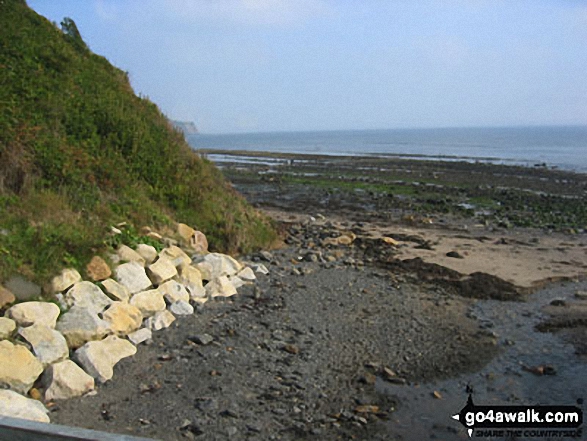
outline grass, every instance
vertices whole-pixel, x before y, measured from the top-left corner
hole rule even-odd
[[[129,223],[129,231],[136,231],[145,225],[156,228],[170,228],[177,222],[183,222],[204,231],[213,250],[242,253],[267,245],[276,238],[270,221],[258,214],[235,192],[211,163],[195,154],[154,103],[133,93],[127,74],[87,48],[72,20],[64,20],[63,31],[34,12],[22,0],[5,0],[0,3],[0,67],[2,71],[0,90],[0,245],[0,282],[16,272],[42,282],[66,265],[83,266],[95,253],[102,254],[113,244],[109,235],[111,225],[123,222]],[[118,239],[132,243],[138,236],[130,234]]]

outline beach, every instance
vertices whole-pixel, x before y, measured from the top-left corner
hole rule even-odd
[[[224,158],[217,163],[236,189],[259,210],[271,216],[282,233],[281,245],[240,259],[266,264],[269,274],[240,289],[237,297],[207,302],[191,317],[177,320],[169,329],[156,333],[150,344],[140,346],[137,356],[119,362],[112,380],[99,387],[97,395],[53,403],[50,420],[57,423],[163,439],[326,439],[469,439],[464,427],[450,418],[465,405],[468,393],[473,391],[476,404],[547,404],[574,405],[587,385],[585,377],[587,304],[586,175],[539,167],[517,167],[462,161],[418,161],[409,159],[220,151],[200,152],[209,158]]]

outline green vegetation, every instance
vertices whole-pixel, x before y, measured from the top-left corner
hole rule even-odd
[[[109,225],[127,221],[131,232],[145,225],[157,228],[171,227],[176,220],[196,227],[207,235],[211,249],[229,252],[246,252],[274,241],[275,233],[268,220],[257,213],[229,186],[217,168],[191,151],[180,132],[174,129],[155,104],[134,94],[126,73],[114,67],[104,58],[92,53],[84,42],[73,20],[65,18],[60,29],[28,8],[24,0],[3,0],[0,4],[0,193],[0,282],[16,271],[42,282],[66,264],[82,267],[94,253],[102,252],[113,244],[109,234]],[[129,234],[117,239],[131,243],[138,235]]]

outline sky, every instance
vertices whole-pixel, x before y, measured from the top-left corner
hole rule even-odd
[[[154,101],[170,119],[194,121],[202,133],[224,133],[409,128],[550,125],[587,125],[587,0],[160,0],[28,0],[29,7],[58,24],[65,16],[73,19],[89,47],[129,74],[134,91]]]

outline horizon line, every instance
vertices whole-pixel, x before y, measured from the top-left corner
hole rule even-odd
[[[319,133],[352,132],[400,131],[417,131],[448,130],[494,129],[529,129],[552,128],[587,128],[587,124],[528,124],[526,125],[506,125],[484,126],[477,125],[467,126],[447,126],[425,127],[368,128],[358,129],[315,129],[293,130],[273,130],[257,131],[223,132],[203,132],[198,128],[199,133],[195,134],[191,134],[188,136],[213,135],[245,135],[286,134],[300,133],[298,134]]]

